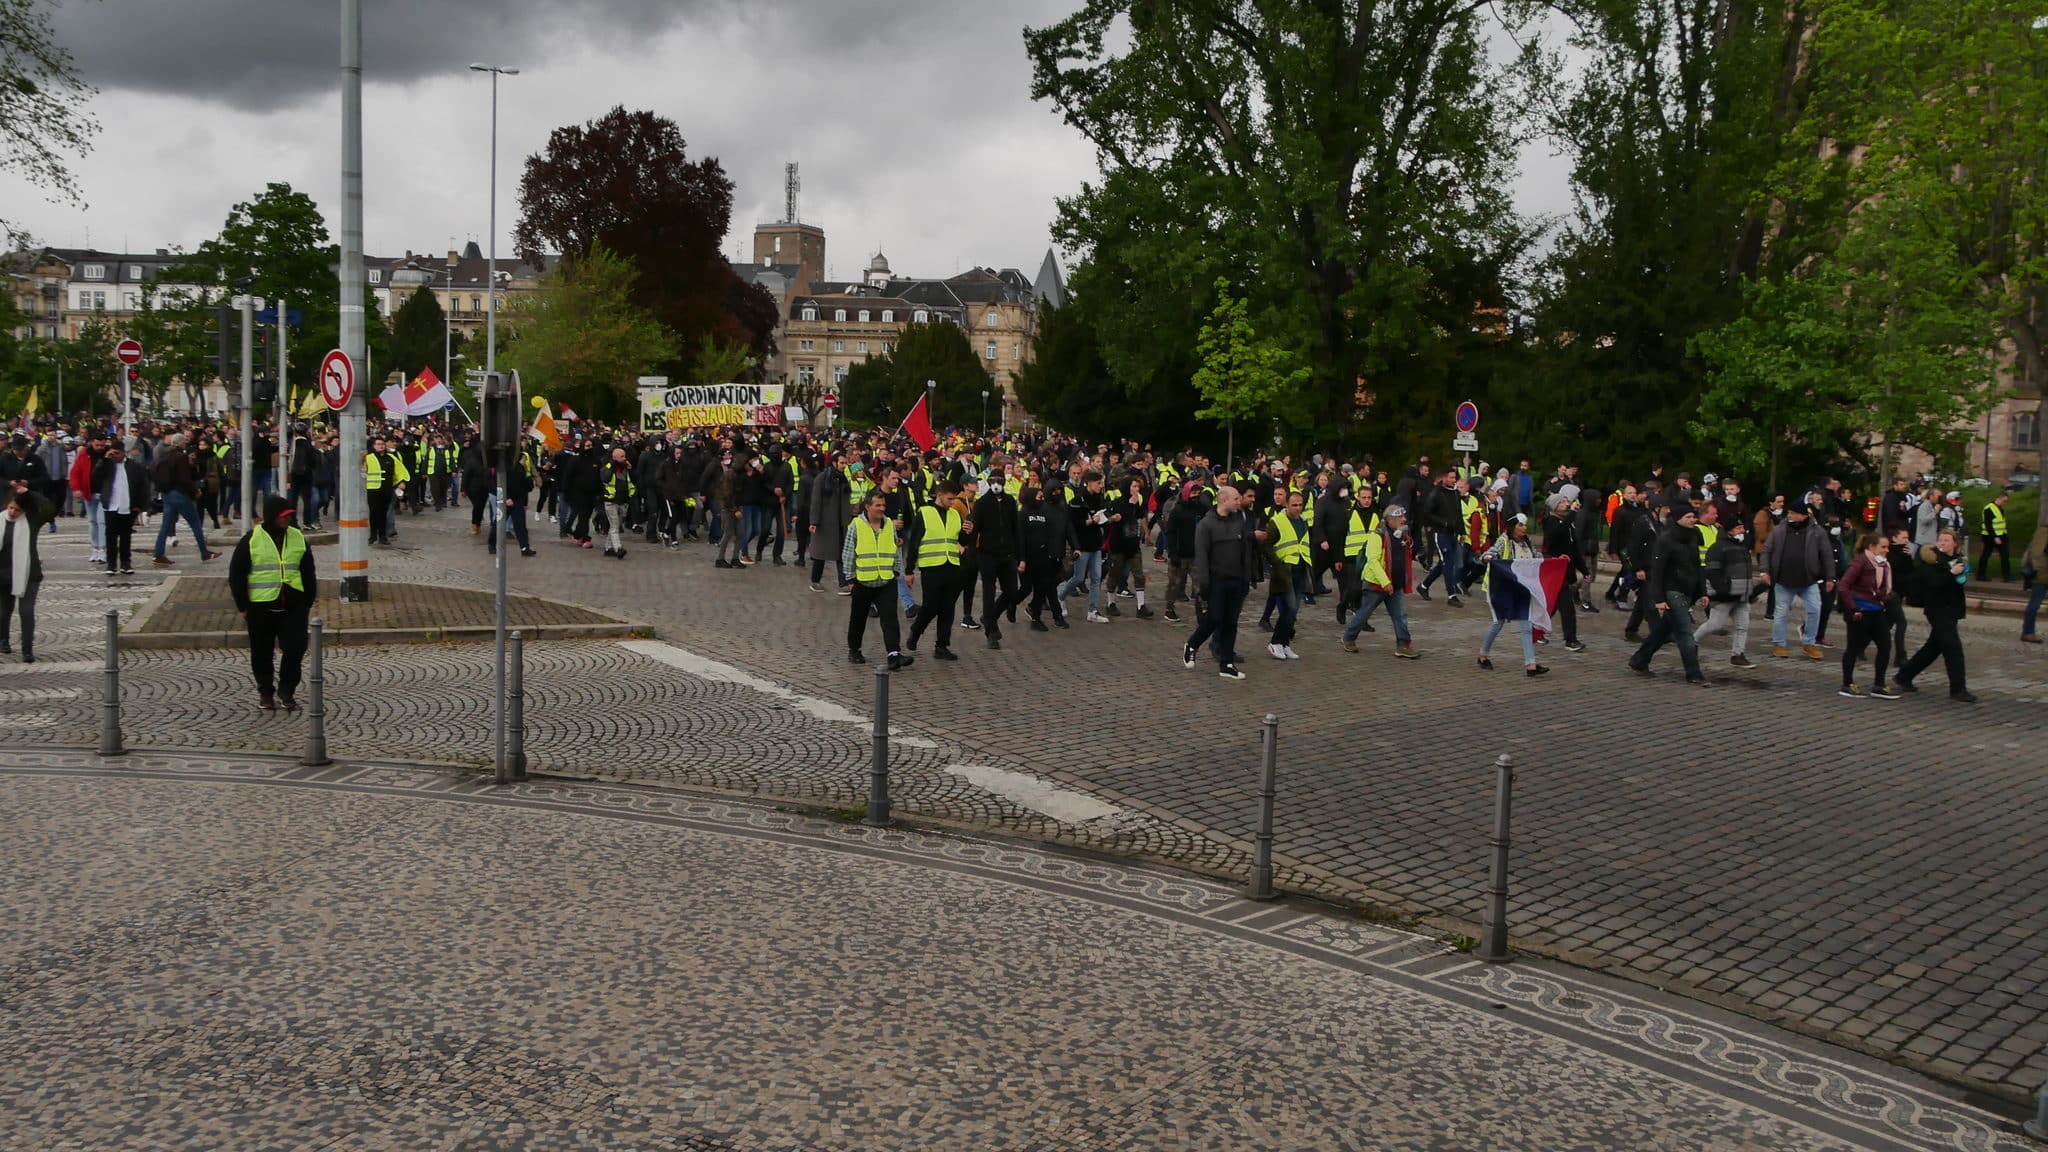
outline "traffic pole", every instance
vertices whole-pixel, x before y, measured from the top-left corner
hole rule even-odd
[[[365,362],[365,318],[363,312],[363,211],[361,63],[362,26],[361,0],[341,0],[342,145],[341,149],[342,206],[340,231],[339,346],[360,368]],[[338,468],[339,498],[340,590],[344,601],[369,600],[369,524],[363,471],[367,426],[367,372],[358,372],[359,387],[339,415],[340,442]]]
[[[874,705],[872,722],[870,788],[868,804],[863,823],[869,826],[886,827],[892,823],[892,812],[889,791],[889,672],[884,668],[877,668],[874,679]]]
[[[1277,716],[1268,712],[1261,721],[1262,768],[1259,808],[1251,880],[1246,895],[1248,899],[1263,901],[1275,899],[1272,864],[1277,767]]]
[[[237,298],[241,317],[241,334],[240,394],[241,414],[239,436],[241,467],[240,493],[243,531],[245,537],[261,518],[256,509],[255,471],[253,425],[253,336],[255,304],[254,298],[246,293]]]
[[[1510,960],[1507,939],[1507,912],[1512,790],[1515,775],[1512,757],[1504,753],[1497,758],[1496,808],[1493,832],[1489,842],[1492,851],[1487,904],[1479,956],[1484,961],[1499,963]]]
[[[307,739],[302,764],[309,766],[322,766],[332,763],[327,751],[325,727],[326,715],[324,695],[324,620],[315,617],[309,624],[308,660],[310,665]]]
[[[98,753],[103,756],[117,756],[125,754],[121,729],[119,676],[119,611],[110,609],[105,614],[102,720]]]

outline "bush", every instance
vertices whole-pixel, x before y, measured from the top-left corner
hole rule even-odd
[[[2040,503],[2041,487],[2037,486],[2015,491],[2005,509],[2010,535],[2009,547],[2016,574],[2035,531]],[[1981,525],[1981,509],[2002,489],[1991,488],[1963,488],[1963,503],[1966,513],[1966,527],[1973,563],[1978,550]]]

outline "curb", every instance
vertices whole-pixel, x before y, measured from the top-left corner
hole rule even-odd
[[[413,628],[364,628],[344,629],[329,623],[324,634],[327,644],[365,646],[421,643],[485,642],[495,638],[494,625],[467,625]],[[516,630],[529,640],[567,640],[655,638],[655,630],[647,624],[627,622],[539,625],[508,624],[508,631]],[[247,635],[237,630],[221,632],[121,633],[120,646],[128,650],[176,650],[246,647]]]

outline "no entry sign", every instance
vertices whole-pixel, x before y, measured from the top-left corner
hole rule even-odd
[[[836,394],[828,393],[821,397],[820,404],[824,409],[831,410],[836,409],[839,403],[839,400]]]
[[[115,352],[116,359],[125,365],[133,366],[141,362],[144,355],[144,349],[139,342],[131,338],[124,338],[116,345]]]
[[[356,374],[352,360],[343,350],[335,349],[326,354],[321,361],[318,378],[322,398],[330,410],[339,411],[346,408],[353,396],[356,384]]]

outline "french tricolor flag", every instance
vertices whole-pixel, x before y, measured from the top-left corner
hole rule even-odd
[[[1553,610],[1561,600],[1571,561],[1565,557],[1541,558],[1529,557],[1510,560],[1491,559],[1487,586],[1493,618],[1499,621],[1529,621],[1534,637],[1540,638],[1546,634]]]

